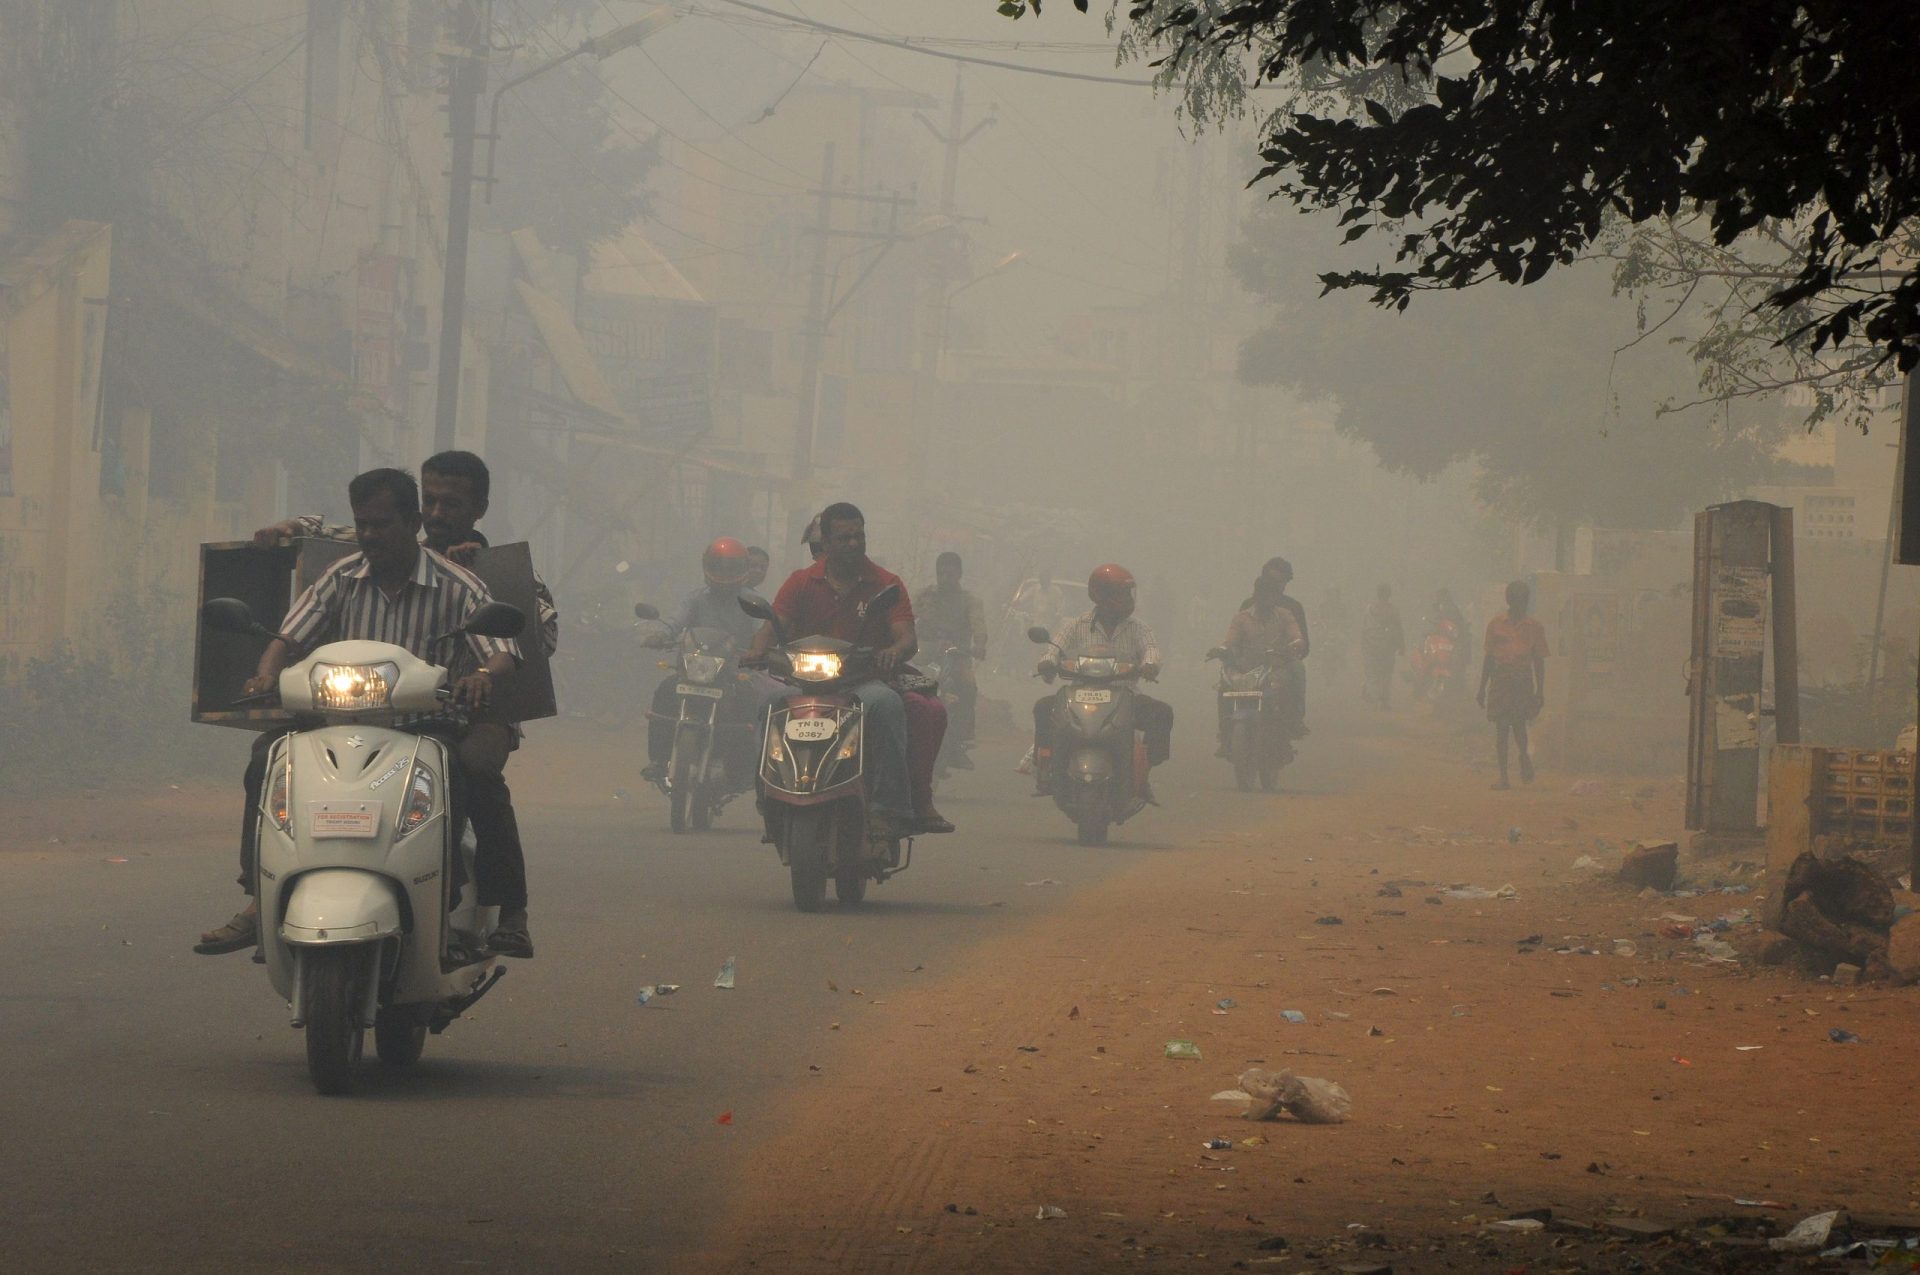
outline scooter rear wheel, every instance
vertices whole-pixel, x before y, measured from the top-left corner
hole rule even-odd
[[[1256,745],[1255,721],[1243,717],[1232,724],[1228,753],[1234,769],[1236,784],[1240,791],[1249,792],[1253,790],[1259,771],[1258,761],[1255,755]]]
[[[305,955],[305,1037],[310,1076],[319,1094],[337,1095],[349,1091],[363,1049],[364,1031],[354,1018],[360,974],[365,964],[362,954],[349,946],[310,948]]]
[[[392,1069],[411,1066],[421,1057],[428,1032],[427,1021],[410,1008],[387,1006],[377,1012],[374,1028],[376,1054],[381,1064]]]
[[[867,894],[868,877],[863,873],[856,870],[839,873],[835,879],[835,892],[838,903],[843,906],[854,906],[863,903]]]

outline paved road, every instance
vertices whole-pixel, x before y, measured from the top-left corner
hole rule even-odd
[[[0,1008],[6,1153],[0,1164],[0,1270],[359,1270],[388,1262],[428,1268],[628,1270],[697,1266],[703,1238],[722,1215],[730,1172],[781,1119],[783,1093],[829,1079],[849,1051],[875,1045],[859,1028],[865,1004],[951,963],[960,949],[1061,908],[1075,891],[1261,800],[1222,792],[1225,768],[1200,749],[1189,708],[1183,757],[1159,781],[1165,809],[1143,813],[1107,851],[1083,851],[1052,807],[1026,797],[1005,756],[952,783],[941,799],[962,833],[922,841],[919,861],[856,913],[796,914],[782,872],[737,805],[712,835],[672,838],[657,793],[614,799],[615,779],[585,781],[562,802],[538,787],[539,765],[528,760],[518,789],[535,861],[537,961],[514,964],[498,990],[429,1047],[418,1069],[393,1075],[370,1063],[360,1092],[345,1098],[316,1097],[306,1078],[302,1045],[258,968],[241,956],[209,959],[188,951],[193,931],[225,914],[228,810],[209,800],[195,817],[130,835],[125,864],[108,864],[114,845],[0,854],[11,931]],[[536,740],[549,764],[636,740],[561,725]],[[684,984],[681,994],[639,1008],[635,990],[659,981]],[[728,955],[738,956],[738,989],[710,986]],[[1308,762],[1294,782],[1313,785],[1319,768]]]

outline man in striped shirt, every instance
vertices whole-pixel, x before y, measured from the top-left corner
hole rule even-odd
[[[479,579],[418,542],[421,520],[418,488],[410,474],[381,468],[357,476],[348,487],[360,552],[339,560],[297,600],[282,623],[282,636],[269,643],[244,691],[253,695],[273,689],[288,660],[327,642],[355,640],[389,641],[432,663],[445,659],[444,651],[434,652],[432,639],[456,629],[491,596]],[[453,682],[452,716],[430,723],[453,735],[464,733],[470,711],[484,710],[491,699],[494,678],[511,672],[520,657],[516,642],[470,635],[465,639],[474,668]],[[476,857],[476,883],[483,903],[502,906],[493,946],[504,955],[531,955],[524,901],[515,906],[497,897],[502,875],[496,856]],[[267,756],[276,736],[266,731],[256,743],[245,778],[240,883],[251,894],[257,850],[257,818]],[[215,955],[255,945],[258,938],[257,906],[251,903],[225,925],[203,935],[195,951]],[[454,786],[463,790],[475,781],[456,760]]]

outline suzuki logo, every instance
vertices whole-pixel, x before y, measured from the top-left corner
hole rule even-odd
[[[365,746],[366,740],[360,734],[356,733],[347,738],[346,743],[351,747],[357,749]]]

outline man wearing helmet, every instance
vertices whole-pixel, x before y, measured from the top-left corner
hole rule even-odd
[[[1044,677],[1057,669],[1059,659],[1084,656],[1109,657],[1136,665],[1144,680],[1157,680],[1162,656],[1151,629],[1134,615],[1136,584],[1131,572],[1115,563],[1097,567],[1088,580],[1088,592],[1094,608],[1053,634],[1054,647],[1038,667]],[[1136,691],[1134,702],[1135,719],[1146,738],[1149,767],[1169,759],[1173,714],[1168,704]],[[1053,695],[1047,695],[1035,703],[1035,770],[1037,791],[1043,796],[1051,792],[1051,743]],[[1144,795],[1153,801],[1150,786]]]
[[[753,639],[759,625],[741,609],[737,599],[750,578],[749,550],[740,540],[723,536],[711,542],[703,552],[702,563],[705,586],[689,595],[668,625],[673,639],[691,628],[713,628],[729,634],[737,652],[744,651]],[[679,715],[677,677],[666,676],[656,686],[648,721],[648,763],[641,775],[652,782],[664,778],[671,755],[675,725]],[[734,695],[736,702],[748,698]]]

